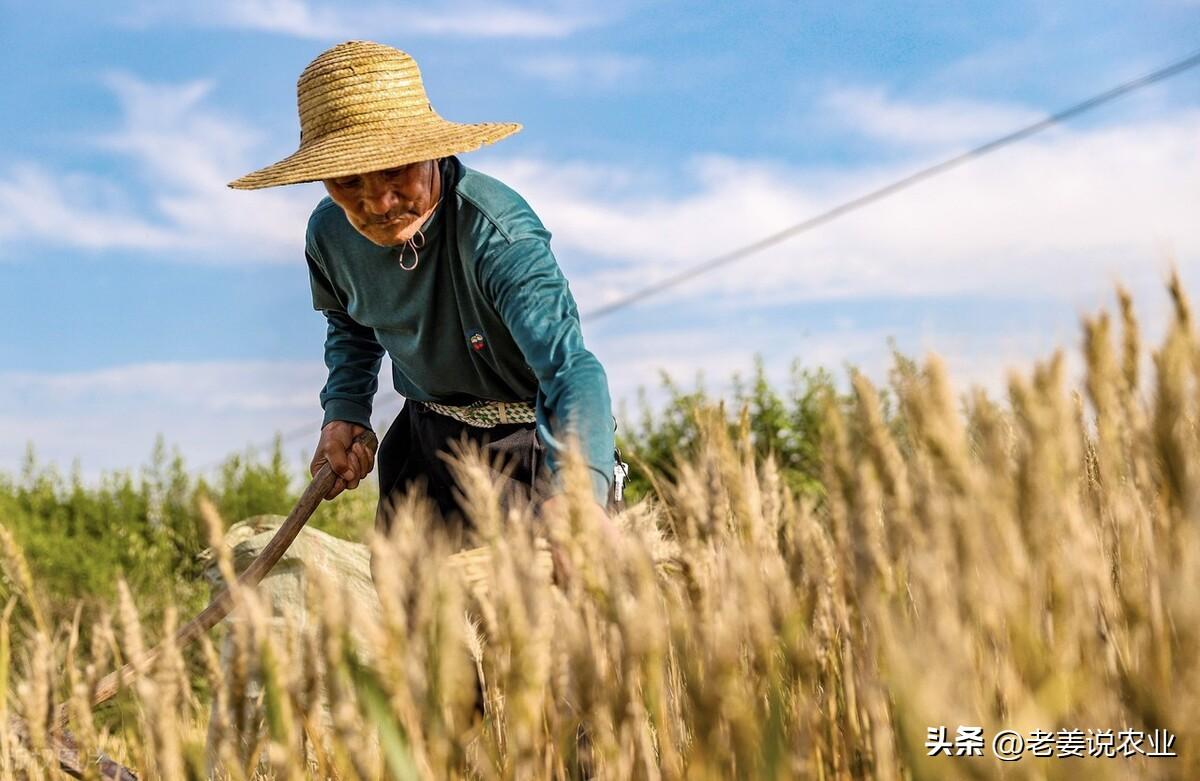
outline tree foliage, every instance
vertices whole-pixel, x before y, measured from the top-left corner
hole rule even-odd
[[[737,375],[732,378],[732,392],[722,407],[731,436],[735,435],[743,410],[747,416],[752,443],[759,457],[773,456],[790,487],[813,498],[820,498],[822,422],[827,404],[846,405],[849,399],[837,391],[831,374],[826,369],[806,367],[797,360],[790,366],[787,386],[781,390],[770,382],[761,358],[756,358],[752,375],[748,379]],[[699,377],[691,390],[685,389],[665,373],[660,376],[661,387],[668,397],[661,409],[652,407],[644,390],[639,393],[639,413],[636,424],[619,431],[618,443],[624,457],[633,467],[627,489],[628,499],[637,500],[652,490],[647,474],[668,474],[673,464],[694,454],[701,428],[695,412],[716,403]]]

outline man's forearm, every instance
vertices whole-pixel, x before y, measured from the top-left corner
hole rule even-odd
[[[328,327],[325,348],[325,362],[329,371],[327,383],[319,395],[324,412],[324,424],[334,420],[343,420],[371,428],[372,401],[378,386],[378,374],[384,350],[376,339],[372,330],[355,322],[344,312],[325,311]]]
[[[548,446],[547,463],[551,470],[556,472],[560,467],[564,449],[572,439],[576,441],[588,470],[597,502],[604,504],[612,486],[615,448],[613,422],[606,378],[598,361],[588,352],[585,360],[576,361],[571,371],[563,373],[542,386],[540,398],[553,422],[549,430],[539,430],[540,434]]]

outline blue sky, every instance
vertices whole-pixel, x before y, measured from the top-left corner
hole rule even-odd
[[[27,442],[64,467],[77,458],[85,474],[143,463],[158,432],[198,465],[284,430],[318,424],[323,321],[310,307],[301,249],[305,217],[323,192],[318,184],[251,193],[227,191],[224,182],[292,152],[298,136],[293,85],[302,67],[327,46],[353,37],[382,41],[414,54],[439,113],[458,121],[520,121],[525,131],[463,160],[506,181],[527,197],[554,235],[553,246],[585,312],[629,290],[802,219],[843,199],[1200,48],[1200,2],[1153,0],[1141,3],[826,3],[786,2],[334,3],[300,0],[187,3],[20,3],[0,1],[0,285],[0,471],[17,469]],[[1161,280],[1172,259],[1194,284],[1200,256],[1200,77],[1198,70],[610,318],[583,324],[619,399],[632,401],[639,385],[654,385],[660,368],[686,381],[701,371],[715,384],[760,354],[777,377],[793,359],[837,369],[850,363],[882,376],[892,338],[908,353],[940,352],[960,384],[1001,385],[1006,368],[1077,342],[1079,315],[1109,303],[1117,280],[1132,287],[1151,328],[1166,312]]]

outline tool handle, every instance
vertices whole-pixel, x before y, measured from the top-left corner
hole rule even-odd
[[[253,588],[275,566],[338,479],[327,462],[313,478],[290,513],[272,538],[255,559],[240,575],[237,582],[239,588]],[[212,628],[227,616],[233,605],[232,591],[227,587],[221,590],[199,614],[178,630],[174,640],[181,649]],[[132,661],[101,679],[93,693],[92,708],[96,707],[109,700],[133,680],[142,669],[156,658],[160,650],[157,646],[138,659]],[[376,435],[369,430],[357,436],[353,442],[365,445],[374,456],[378,445]],[[54,722],[58,728],[66,723],[66,709],[61,707]]]

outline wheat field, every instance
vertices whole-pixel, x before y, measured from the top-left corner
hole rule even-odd
[[[603,535],[586,509],[591,487],[579,468],[568,472],[571,513],[536,527],[520,509],[501,514],[497,490],[478,461],[464,460],[461,477],[485,557],[472,578],[450,564],[454,549],[432,530],[425,504],[415,497],[398,509],[393,536],[371,540],[380,610],[366,612],[338,581],[309,579],[307,619],[282,632],[254,593],[236,593],[242,620],[227,628],[229,655],[206,637],[193,663],[170,644],[125,696],[125,719],[102,727],[87,703],[96,680],[173,630],[142,625],[128,590],[80,644],[80,625],[47,626],[30,573],[10,535],[2,536],[7,577],[21,596],[20,621],[11,602],[0,626],[0,720],[26,725],[0,738],[0,778],[57,778],[47,725],[64,702],[80,757],[107,755],[145,778],[716,779],[1200,778],[1200,427],[1200,343],[1191,309],[1175,279],[1173,324],[1148,363],[1130,299],[1121,293],[1119,314],[1084,321],[1082,381],[1074,389],[1062,355],[1012,376],[1003,402],[976,390],[959,397],[939,360],[897,366],[887,399],[862,375],[852,375],[854,407],[828,405],[822,496],[793,494],[772,459],[756,459],[747,426],[729,428],[722,409],[696,409],[704,437],[668,474],[652,474],[657,493],[617,519],[622,535]],[[1170,731],[1172,756],[1088,756],[1040,756],[1031,748],[1011,762],[996,757],[990,739],[1002,730],[1054,734],[1064,746],[1074,731]],[[982,728],[983,756],[949,756],[934,749],[939,726],[953,744],[958,727]],[[557,578],[546,568],[542,535],[562,554],[570,577]],[[234,565],[219,538],[225,522],[208,513],[221,569],[230,578]]]

